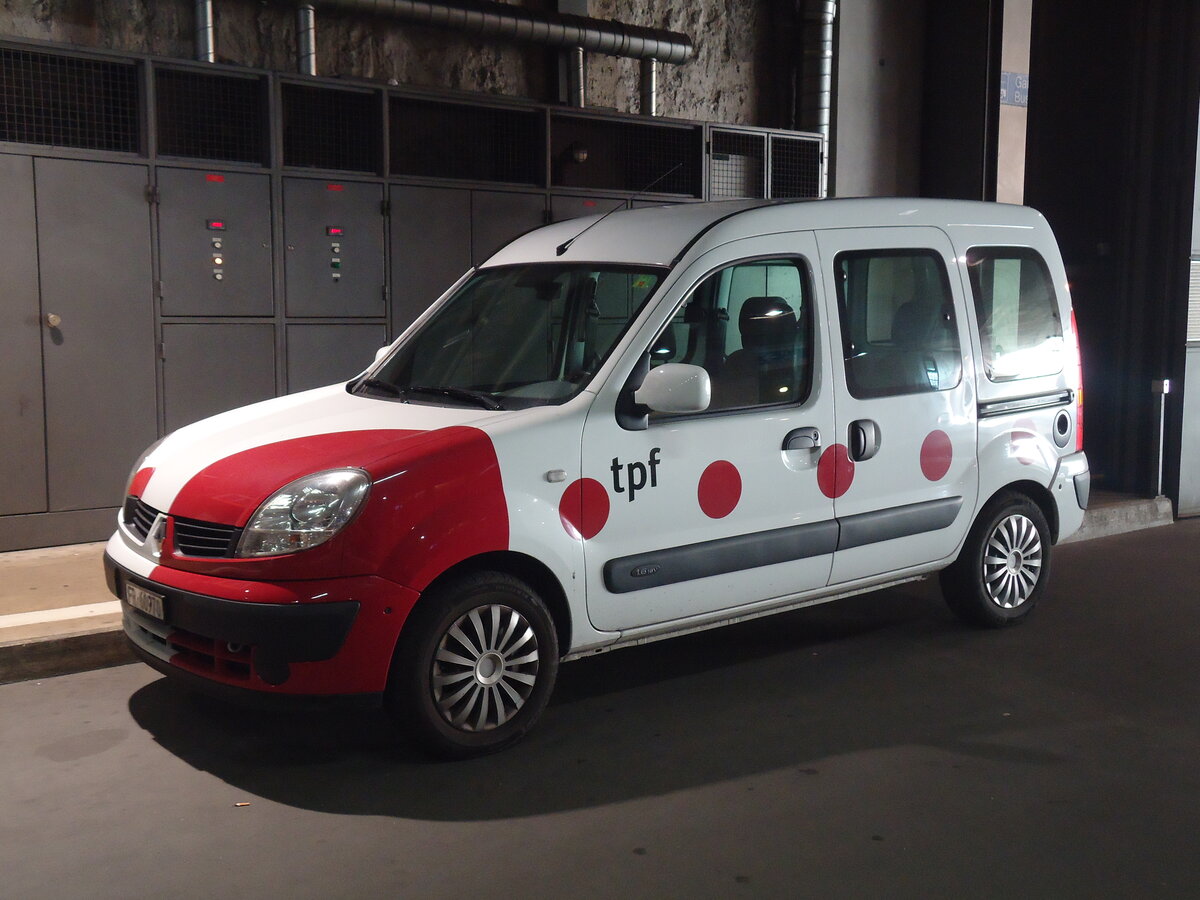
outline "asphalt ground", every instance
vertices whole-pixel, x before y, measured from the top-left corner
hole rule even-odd
[[[1200,520],[1057,547],[1049,594],[1027,624],[1001,631],[973,631],[952,618],[931,581],[564,665],[553,702],[533,735],[505,754],[463,763],[433,763],[414,753],[381,715],[370,712],[261,713],[195,697],[139,664],[0,686],[0,896],[19,898],[276,896],[525,897],[1197,897],[1200,888]]]

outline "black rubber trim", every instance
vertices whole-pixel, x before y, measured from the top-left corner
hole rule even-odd
[[[837,549],[843,550],[941,529],[949,526],[956,518],[963,502],[963,497],[949,497],[855,515],[839,519],[840,531]]]
[[[287,694],[247,688],[216,682],[166,662],[143,649],[135,642],[127,638],[128,645],[139,660],[189,690],[247,708],[263,710],[302,711],[337,709],[373,709],[382,706],[383,692],[373,692],[358,694],[333,694],[329,695]]]
[[[342,648],[360,608],[357,601],[299,604],[270,604],[228,600],[194,593],[170,587],[141,578],[118,564],[106,552],[104,561],[108,586],[117,597],[123,600],[123,584],[132,583],[164,597],[164,620],[168,625],[211,639],[254,646],[273,660],[285,662],[309,662],[330,659]]]
[[[1075,397],[1071,390],[1063,390],[1043,394],[979,403],[977,409],[979,419],[986,418],[1060,406],[1071,403]]]
[[[1074,487],[1078,505],[1080,509],[1086,511],[1090,497],[1090,484],[1091,480],[1090,470],[1073,477]]]
[[[745,206],[735,211],[731,212],[712,221],[699,230],[693,237],[688,240],[671,261],[670,266],[673,269],[702,237],[718,225],[740,214],[767,206],[782,205],[789,203],[806,202],[801,200],[780,201],[769,199],[762,199],[757,203]]]
[[[835,519],[822,522],[742,535],[633,555],[611,560],[604,566],[605,585],[610,592],[623,593],[832,553],[837,545],[839,525]]]

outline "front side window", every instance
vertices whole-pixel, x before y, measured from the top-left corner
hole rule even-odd
[[[985,247],[971,249],[967,255],[968,270],[980,331],[980,340],[985,371],[990,380],[1000,382],[1059,373],[1062,369],[1064,348],[1063,333],[1056,295],[1045,262],[1030,248]]]
[[[408,400],[458,402],[493,409],[509,409],[563,402],[583,389],[659,284],[663,269],[619,266],[532,264],[483,270],[472,277],[420,329],[354,390]]]
[[[750,260],[712,272],[694,288],[650,349],[651,365],[674,361],[701,366],[708,371],[712,387],[711,411],[800,402],[807,398],[811,379],[812,316],[808,269],[800,259]]]
[[[962,363],[952,297],[942,256],[934,251],[905,249],[843,252],[834,259],[847,385],[851,395],[859,399],[947,390],[961,383]]]

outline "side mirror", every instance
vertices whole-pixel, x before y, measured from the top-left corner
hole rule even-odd
[[[376,362],[377,362],[385,356],[391,349],[391,344],[380,347],[376,352],[374,358]]]
[[[703,367],[677,363],[666,363],[650,370],[640,387],[634,394],[634,400],[657,412],[666,413],[693,413],[707,410],[711,400],[711,384],[708,372]]]

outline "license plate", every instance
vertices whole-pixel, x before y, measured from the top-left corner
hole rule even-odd
[[[125,600],[132,607],[152,617],[160,620],[164,619],[164,596],[149,591],[131,583],[125,583]]]

